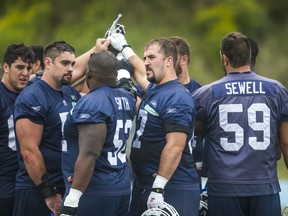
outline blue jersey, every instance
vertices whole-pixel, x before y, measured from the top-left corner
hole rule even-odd
[[[8,197],[12,197],[14,193],[15,189],[15,177],[18,170],[18,163],[17,158],[15,138],[13,118],[14,105],[18,94],[10,91],[3,83],[4,82],[0,81],[0,198]]]
[[[70,86],[63,86],[60,92],[52,88],[43,80],[39,80],[32,85],[28,86],[24,89],[16,100],[14,116],[15,121],[20,118],[27,118],[31,121],[44,127],[41,141],[39,148],[44,158],[46,168],[56,186],[64,188],[63,178],[61,170],[61,155],[63,135],[63,127],[67,114],[72,108],[81,96],[75,89]],[[19,164],[20,168],[16,178],[16,189],[26,188],[34,186],[34,184],[27,173],[23,159],[19,151],[19,144],[17,140],[16,144],[18,149]]]
[[[186,84],[184,84],[184,87],[189,90],[190,93],[194,92],[195,90],[201,87],[201,85],[199,83],[192,79],[190,79],[190,82]]]
[[[171,123],[189,128],[186,145],[179,165],[171,178],[165,187],[168,189],[185,189],[190,190],[199,189],[198,177],[195,169],[195,165],[193,160],[192,153],[191,139],[193,134],[195,113],[194,103],[192,97],[187,89],[177,80],[173,80],[161,85],[157,86],[150,84],[142,99],[137,116],[135,137],[132,144],[131,155],[130,157],[133,169],[135,173],[135,178],[141,187],[147,188],[151,188],[158,170],[161,153],[166,144],[166,132],[165,125]]]
[[[212,195],[227,196],[252,196],[272,194],[278,193],[280,189],[277,176],[277,168],[276,145],[278,134],[279,124],[284,121],[288,121],[288,97],[287,91],[279,82],[259,76],[253,72],[247,72],[243,73],[231,73],[219,80],[211,84],[205,86],[197,90],[193,94],[197,109],[196,119],[203,122],[206,127],[207,133],[205,137],[205,143],[208,153],[208,193]]]
[[[126,141],[128,138],[135,112],[136,101],[132,94],[124,89],[107,86],[103,86],[94,89],[79,100],[73,110],[68,114],[64,129],[64,133],[67,144],[67,149],[62,154],[62,167],[66,188],[70,188],[73,175],[74,167],[78,154],[78,134],[77,125],[84,123],[105,123],[107,127],[107,133],[101,154],[97,160],[92,178],[88,186],[85,191],[85,195],[97,195],[110,196],[130,194],[130,174],[128,162],[126,160]]]

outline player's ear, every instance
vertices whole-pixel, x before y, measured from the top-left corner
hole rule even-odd
[[[48,67],[49,68],[52,62],[52,59],[48,57],[45,57],[44,60],[45,67]]]
[[[91,79],[92,75],[92,73],[90,69],[87,69],[86,74],[86,79]]]

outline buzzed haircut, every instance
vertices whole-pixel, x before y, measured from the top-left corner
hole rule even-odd
[[[117,71],[118,67],[118,61],[117,59],[111,52],[107,51],[103,51],[96,53],[92,54],[88,62],[88,70],[90,70],[96,78],[98,80],[104,83],[108,83],[106,81],[110,82],[114,80],[116,84]]]
[[[58,41],[51,43],[47,45],[44,49],[44,57],[50,57],[54,63],[54,60],[58,57],[63,53],[65,52],[74,53],[75,55],[75,49],[69,44],[64,41]]]

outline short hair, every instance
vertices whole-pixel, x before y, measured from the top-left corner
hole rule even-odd
[[[190,46],[187,40],[178,36],[172,36],[168,38],[171,39],[175,44],[179,55],[182,56],[186,55],[188,58],[188,65],[190,62],[190,58],[191,54],[190,50]]]
[[[13,63],[19,58],[21,58],[23,62],[30,64],[32,64],[34,59],[34,53],[31,48],[26,46],[23,44],[12,44],[8,46],[4,53],[3,62],[3,63],[7,63],[9,66],[10,67],[12,63]]]
[[[38,59],[39,60],[42,68],[46,67],[44,65],[44,61],[43,54],[44,50],[43,46],[39,45],[31,45],[31,49],[33,50],[35,54],[34,61],[35,63]]]
[[[146,49],[154,44],[158,44],[160,46],[160,50],[164,55],[166,57],[171,56],[173,58],[174,62],[173,66],[176,68],[176,65],[178,56],[178,52],[175,44],[171,39],[163,37],[159,37],[161,38],[157,38],[153,39],[146,43],[145,50],[148,50]]]
[[[115,81],[115,85],[116,83],[117,72],[118,66],[118,61],[117,59],[111,52],[107,51],[104,51],[100,52],[91,54],[90,58],[88,62],[88,70],[92,72],[99,81],[103,82],[103,84],[107,83],[108,80],[109,84],[111,81]]]
[[[225,54],[229,59],[230,64],[233,68],[237,68],[245,65],[249,65],[251,60],[251,51],[250,44],[248,38],[244,35],[240,33],[236,32],[232,32],[227,35],[222,39],[220,48],[221,54]]]
[[[52,59],[53,63],[55,59],[63,53],[66,52],[74,53],[75,55],[75,49],[69,44],[64,41],[58,41],[51,43],[47,45],[44,49],[44,57],[49,57]]]

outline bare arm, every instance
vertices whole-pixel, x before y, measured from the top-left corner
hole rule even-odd
[[[25,165],[25,166],[30,177],[35,184],[35,185],[39,185],[41,182],[41,177],[47,172],[42,154],[40,151],[39,147],[43,131],[43,126],[32,122],[28,119],[23,119],[16,120],[16,134],[19,142],[21,155],[22,155]]]
[[[93,53],[102,51],[107,50],[109,43],[110,45],[110,40],[104,39],[97,39],[96,42],[95,46],[94,46],[89,50],[83,54],[76,58],[76,62],[74,68],[72,78],[72,85],[84,76],[86,71],[86,67],[90,58],[90,55]]]
[[[286,165],[286,166],[288,170],[288,122],[284,122],[280,125],[279,136],[279,144],[283,155],[284,161]]]
[[[34,184],[38,186],[42,183],[42,179],[43,175],[47,173],[47,172],[43,156],[39,148],[42,136],[43,130],[43,126],[32,122],[28,119],[22,118],[24,119],[18,119],[15,126],[16,128],[16,135],[19,142],[20,152],[23,158],[24,163],[29,176],[34,183]],[[60,215],[60,211],[62,200],[61,194],[50,193],[47,197],[44,195],[46,203],[48,207],[54,214],[56,216]]]
[[[137,83],[141,86],[141,87],[146,93],[147,88],[149,84],[149,80],[148,82],[146,75],[146,71],[144,63],[140,58],[137,54],[130,56],[128,60],[130,61],[134,68],[134,73],[133,77]]]
[[[167,142],[163,150],[161,155],[159,169],[157,174],[169,180],[175,171],[178,166],[180,162],[183,151],[185,147],[187,136],[187,134],[182,132],[170,132],[166,134],[166,138]]]
[[[93,174],[96,161],[100,155],[106,138],[107,129],[105,123],[101,123],[97,124],[78,124],[79,140],[79,154],[75,164],[74,173],[74,179],[71,187],[84,192],[86,188],[90,181]]]

